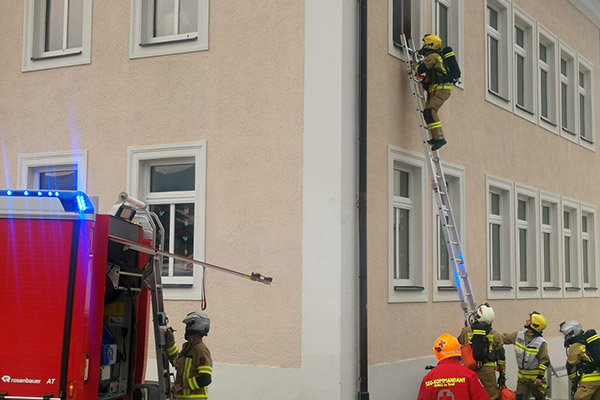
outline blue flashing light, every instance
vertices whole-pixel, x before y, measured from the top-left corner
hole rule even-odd
[[[52,190],[51,192],[50,190],[48,193],[48,196],[52,196],[53,194]]]
[[[65,212],[71,212],[83,214],[94,214],[94,208],[89,198],[85,193],[78,191],[67,191],[63,192],[39,190],[37,192],[37,196],[42,197],[46,196],[51,197],[56,197],[60,202]],[[31,193],[27,190],[0,190],[0,197],[28,197],[36,192]]]
[[[12,191],[11,190],[7,190],[6,194],[7,196],[11,196],[12,195]]]
[[[42,192],[40,191],[37,192],[38,196],[42,196]]]
[[[59,192],[55,192],[55,196],[58,197],[60,196]]]
[[[29,193],[28,191],[24,191],[23,193],[26,197],[27,195],[28,197]]]
[[[77,195],[76,198],[77,203],[79,210],[79,212],[85,212],[85,211],[87,208],[84,197],[80,195]]]

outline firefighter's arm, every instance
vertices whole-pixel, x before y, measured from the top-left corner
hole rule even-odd
[[[194,361],[194,365],[198,366],[196,370],[198,375],[190,378],[184,381],[184,387],[193,390],[197,390],[201,388],[209,385],[212,381],[212,361],[209,350],[205,348],[203,351],[196,353],[193,357]]]
[[[516,337],[518,332],[515,332],[511,333],[506,333],[502,334],[503,344],[513,344],[515,343]]]
[[[468,327],[464,327],[461,331],[457,338],[460,344],[463,345],[468,344],[469,342],[468,337],[468,333],[469,333],[471,329]]]
[[[501,373],[505,375],[506,373],[506,358],[505,349],[502,347],[496,351],[497,357],[497,368]]]
[[[550,363],[549,355],[548,352],[547,343],[542,343],[538,352],[537,356],[539,363],[538,379],[543,379],[545,376],[548,367]]]
[[[173,330],[169,328],[165,331],[166,346],[165,350],[169,359],[172,365],[175,365],[175,360],[176,360],[179,353],[178,349],[176,345]]]

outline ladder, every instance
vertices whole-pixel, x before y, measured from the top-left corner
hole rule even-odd
[[[411,65],[411,61],[420,62],[423,57],[416,52],[412,39],[408,43],[405,34],[400,34],[400,41],[397,45],[403,50],[406,69],[410,84],[417,119],[425,153],[428,159],[431,184],[445,240],[454,277],[454,282],[459,296],[460,304],[464,314],[466,326],[472,324],[474,315],[477,308],[471,288],[461,245],[458,231],[450,201],[446,179],[443,170],[438,150],[432,151],[428,142],[428,130],[424,121],[423,106],[425,95],[423,88],[415,78]]]

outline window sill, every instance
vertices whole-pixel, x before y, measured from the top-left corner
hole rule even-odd
[[[560,291],[561,289],[561,287],[551,286],[546,286],[548,287],[543,287],[543,290],[548,291]]]
[[[168,283],[164,283],[163,282],[162,287],[166,289],[173,288],[193,288],[193,284],[180,284]]]
[[[444,286],[437,286],[437,290],[442,291],[446,291],[451,292],[449,291],[456,292],[457,290],[458,289],[454,286],[442,285]]]
[[[61,50],[46,52],[40,56],[29,58],[33,61],[36,61],[49,59],[63,57],[81,55],[82,53],[82,48],[72,48],[74,49]]]
[[[566,287],[565,290],[568,291],[579,291],[582,289],[578,287]]]
[[[397,291],[423,291],[425,288],[421,286],[394,286],[394,290]]]
[[[519,286],[518,288],[519,290],[528,291],[535,291],[539,289],[539,287],[535,286]]]
[[[139,46],[143,47],[157,45],[174,43],[181,42],[198,40],[198,33],[191,33],[189,34],[171,36],[160,38],[154,38],[146,42],[139,43]]]
[[[595,142],[594,141],[589,139],[584,136],[580,136],[581,140],[582,140],[587,143],[591,145],[593,145]]]
[[[499,99],[500,99],[506,102],[507,104],[510,103],[510,100],[504,97],[500,94],[490,89],[488,89],[488,93]]]
[[[536,115],[534,114],[535,113],[529,110],[525,107],[521,105],[517,104],[515,104],[515,107],[524,112],[532,116]]]
[[[496,290],[501,291],[501,290],[506,291],[512,290],[514,288],[511,286],[490,286],[491,291],[492,290]]]
[[[546,123],[554,127],[557,127],[558,125],[550,120],[543,116],[541,116],[540,119]]]
[[[587,291],[598,291],[598,287],[585,287],[584,290]]]
[[[576,136],[576,133],[571,131],[568,129],[564,127],[562,127],[562,132],[566,133],[572,136]]]

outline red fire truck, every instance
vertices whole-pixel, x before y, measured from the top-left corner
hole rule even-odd
[[[36,190],[0,190],[0,314],[5,322],[0,332],[0,400],[9,399],[85,400],[98,399],[161,400],[170,399],[171,373],[164,352],[164,334],[168,320],[164,311],[161,280],[162,257],[169,257],[230,273],[267,284],[271,283],[271,278],[255,273],[249,275],[163,251],[164,230],[158,217],[146,209],[145,204],[122,193],[109,215],[96,214],[89,198],[83,192]],[[154,329],[155,345],[159,382],[144,382],[149,326]]]

